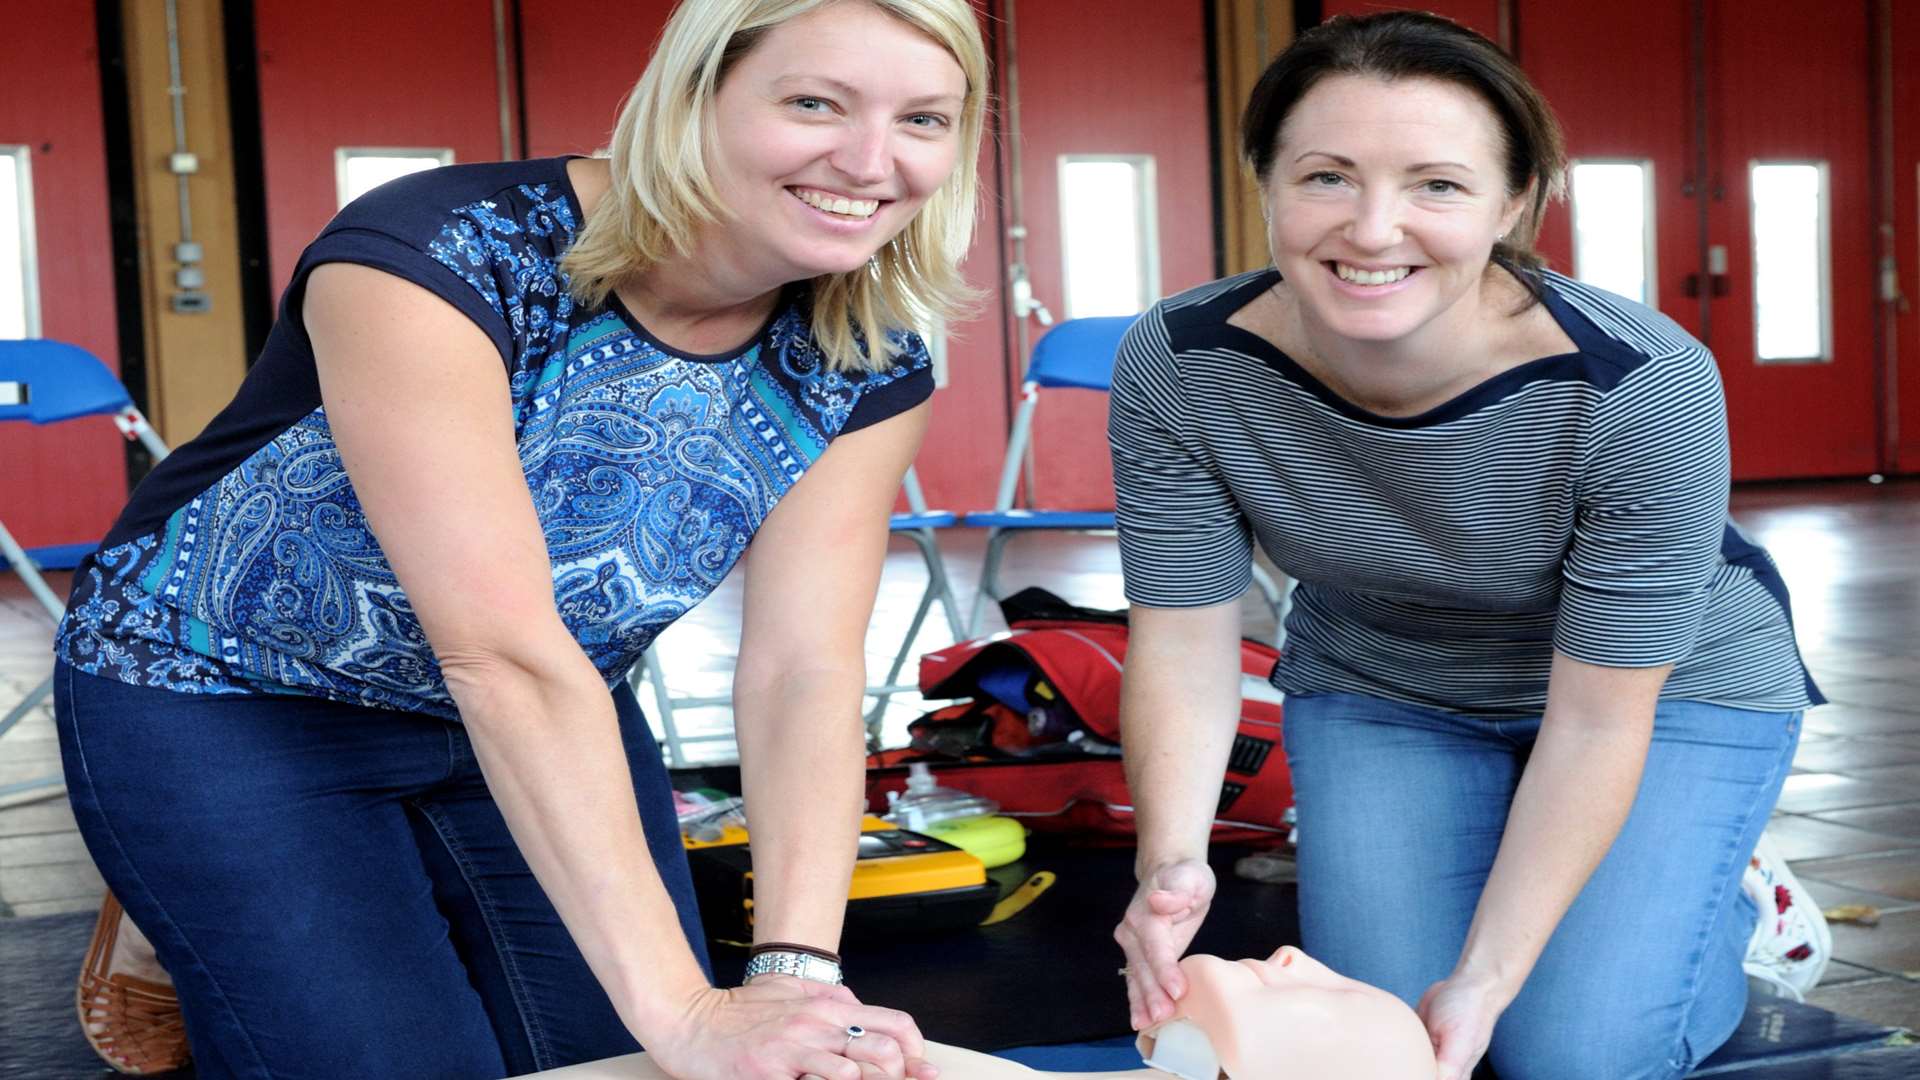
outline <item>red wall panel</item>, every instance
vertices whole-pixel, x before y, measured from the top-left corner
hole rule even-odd
[[[579,4],[560,0],[520,0],[521,53],[528,157],[542,157],[563,154],[590,154],[606,145],[622,102],[643,71],[660,32],[674,6],[672,0],[637,0],[621,5],[619,19],[596,19],[591,33],[592,61],[583,63]]]
[[[1058,315],[1064,315],[1057,155],[1073,153],[1147,154],[1155,158],[1162,294],[1170,295],[1212,279],[1214,259],[1206,37],[1201,4],[1170,4],[1155,0],[1112,0],[1095,20],[1071,4],[1024,4],[1017,8],[1019,87],[1023,133],[1024,211],[1029,235],[1027,254],[1036,296]],[[1036,469],[1035,506],[1111,509],[1113,498],[1104,394],[1056,390],[1043,400],[1034,434]]]
[[[1652,162],[1656,227],[1654,305],[1697,335],[1698,303],[1682,298],[1682,283],[1698,264],[1697,206],[1686,192],[1692,111],[1687,82],[1688,23],[1683,5],[1622,6],[1537,3],[1521,8],[1517,55],[1563,124],[1568,158],[1646,159]],[[1538,247],[1553,269],[1570,274],[1574,271],[1571,204],[1562,202],[1549,209]],[[1631,52],[1639,59],[1631,66],[1605,62],[1605,58]]]
[[[1430,0],[1408,3],[1390,3],[1379,0],[1324,0],[1322,7],[1323,17],[1328,18],[1344,14],[1363,14],[1385,10],[1402,9],[1425,11],[1444,16],[1471,28],[1493,40],[1498,40],[1498,0]]]
[[[382,0],[341,0],[323,5],[262,2],[255,5],[268,214],[270,265],[276,297],[285,287],[299,254],[337,210],[334,151],[344,146],[448,147],[458,162],[492,161],[502,157],[492,4],[487,0],[443,0],[430,4],[393,3]]]
[[[0,144],[28,145],[34,201],[42,336],[80,344],[118,371],[109,215],[94,6],[89,0],[61,0],[26,6],[10,15],[0,41],[0,67],[7,88],[0,95]],[[45,427],[16,423],[0,425],[0,509],[11,531],[27,547],[97,541],[102,536],[126,498],[125,461],[121,438],[109,418],[96,417]]]

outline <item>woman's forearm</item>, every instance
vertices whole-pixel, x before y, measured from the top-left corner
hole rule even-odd
[[[1136,872],[1144,878],[1154,868],[1178,860],[1204,858],[1226,764],[1240,712],[1239,609],[1238,603],[1191,609],[1132,608],[1122,692],[1121,721],[1127,783],[1135,804],[1138,841]]]
[[[1593,725],[1544,722],[1514,799],[1498,852],[1474,916],[1456,972],[1491,975],[1510,1000],[1517,993],[1564,914],[1606,854],[1632,807],[1646,758],[1651,730],[1650,707],[1646,723]]]
[[[736,727],[754,865],[755,940],[793,942],[837,951],[857,848],[857,835],[864,804],[864,732],[859,711],[865,672],[858,668],[819,666],[760,678],[751,669],[737,675],[734,695]]]
[[[708,982],[684,936],[678,914],[659,876],[641,827],[633,783],[610,695],[593,665],[574,647],[572,657],[553,657],[536,673],[532,666],[482,661],[470,669],[449,665],[446,678],[471,738],[479,764],[520,851],[624,1021],[643,1042],[676,1022],[681,1005]]]

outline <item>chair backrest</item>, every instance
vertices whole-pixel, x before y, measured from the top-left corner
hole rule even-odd
[[[46,339],[0,340],[0,421],[22,420],[43,424],[96,414],[113,415],[132,405],[126,390],[100,359],[78,346]]]
[[[1122,338],[1136,316],[1075,318],[1055,325],[1035,343],[1029,362],[1025,380],[1045,388],[1075,388],[1109,391],[1116,356]]]

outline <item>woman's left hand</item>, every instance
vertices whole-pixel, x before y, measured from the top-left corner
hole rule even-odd
[[[1433,1041],[1438,1067],[1437,1080],[1467,1080],[1485,1053],[1495,1024],[1510,999],[1491,976],[1456,973],[1448,978],[1429,987],[1423,995],[1416,1010]]]

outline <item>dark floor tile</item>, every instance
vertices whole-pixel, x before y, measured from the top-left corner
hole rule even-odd
[[[1816,772],[1849,772],[1856,768],[1889,766],[1920,762],[1920,744],[1912,745],[1884,739],[1829,738],[1800,743],[1793,762],[1795,767]]]
[[[1908,683],[1883,680],[1832,679],[1821,682],[1821,688],[1829,700],[1835,703],[1903,712],[1920,718],[1920,695]]]
[[[54,798],[0,809],[0,836],[7,836],[76,830],[77,826],[70,806],[65,795]]]
[[[1856,809],[1839,809],[1810,814],[1816,819],[1891,835],[1920,839],[1920,801],[1892,805],[1867,806]]]
[[[1893,1027],[1920,1029],[1920,983],[1900,978],[1881,978],[1830,985],[1825,982],[1807,995],[1807,1002],[1844,1015]]]
[[[17,836],[0,837],[0,873],[8,873],[21,867],[78,861],[90,858],[78,832],[50,832]]]
[[[1877,925],[1869,927],[1840,924],[1831,925],[1835,959],[1888,974],[1920,977],[1920,910],[1884,914]]]
[[[82,859],[68,862],[8,869],[4,879],[0,879],[0,900],[10,905],[26,902],[66,899],[91,895],[97,897],[105,888],[98,871],[91,861]]]
[[[1866,766],[1850,767],[1840,771],[1848,775],[1878,783],[1889,783],[1903,785],[1912,793],[1920,796],[1920,762],[1880,767]]]
[[[95,911],[100,907],[101,897],[98,893],[52,900],[20,902],[8,906],[12,917],[25,918],[85,911]]]
[[[1881,979],[1886,977],[1872,970],[1836,960],[1832,960],[1823,974],[1819,986],[1826,987],[1861,981],[1868,979]]]
[[[1920,732],[1920,716],[1900,711],[1835,703],[1816,707],[1806,713],[1804,724],[1806,730],[1833,735],[1860,735],[1894,733]]]
[[[1792,815],[1785,815],[1772,820],[1766,828],[1783,857],[1793,862],[1842,855],[1871,853],[1913,847],[1912,841]]]
[[[1795,874],[1804,878],[1811,878],[1920,904],[1920,851],[1910,850],[1858,858],[1790,860]]]
[[[1914,791],[1905,784],[1882,783],[1831,773],[1801,773],[1788,776],[1775,809],[1785,812],[1798,814],[1909,801],[1914,798]]]
[[[1824,911],[1843,906],[1868,906],[1883,912],[1920,906],[1918,902],[1831,882],[1812,875],[1805,869],[1813,863],[1802,863],[1794,865],[1794,871],[1804,890],[1816,906]]]
[[[1848,650],[1805,654],[1805,663],[1817,680],[1840,679],[1871,680],[1895,680],[1920,673],[1920,667],[1913,658],[1874,651]]]

